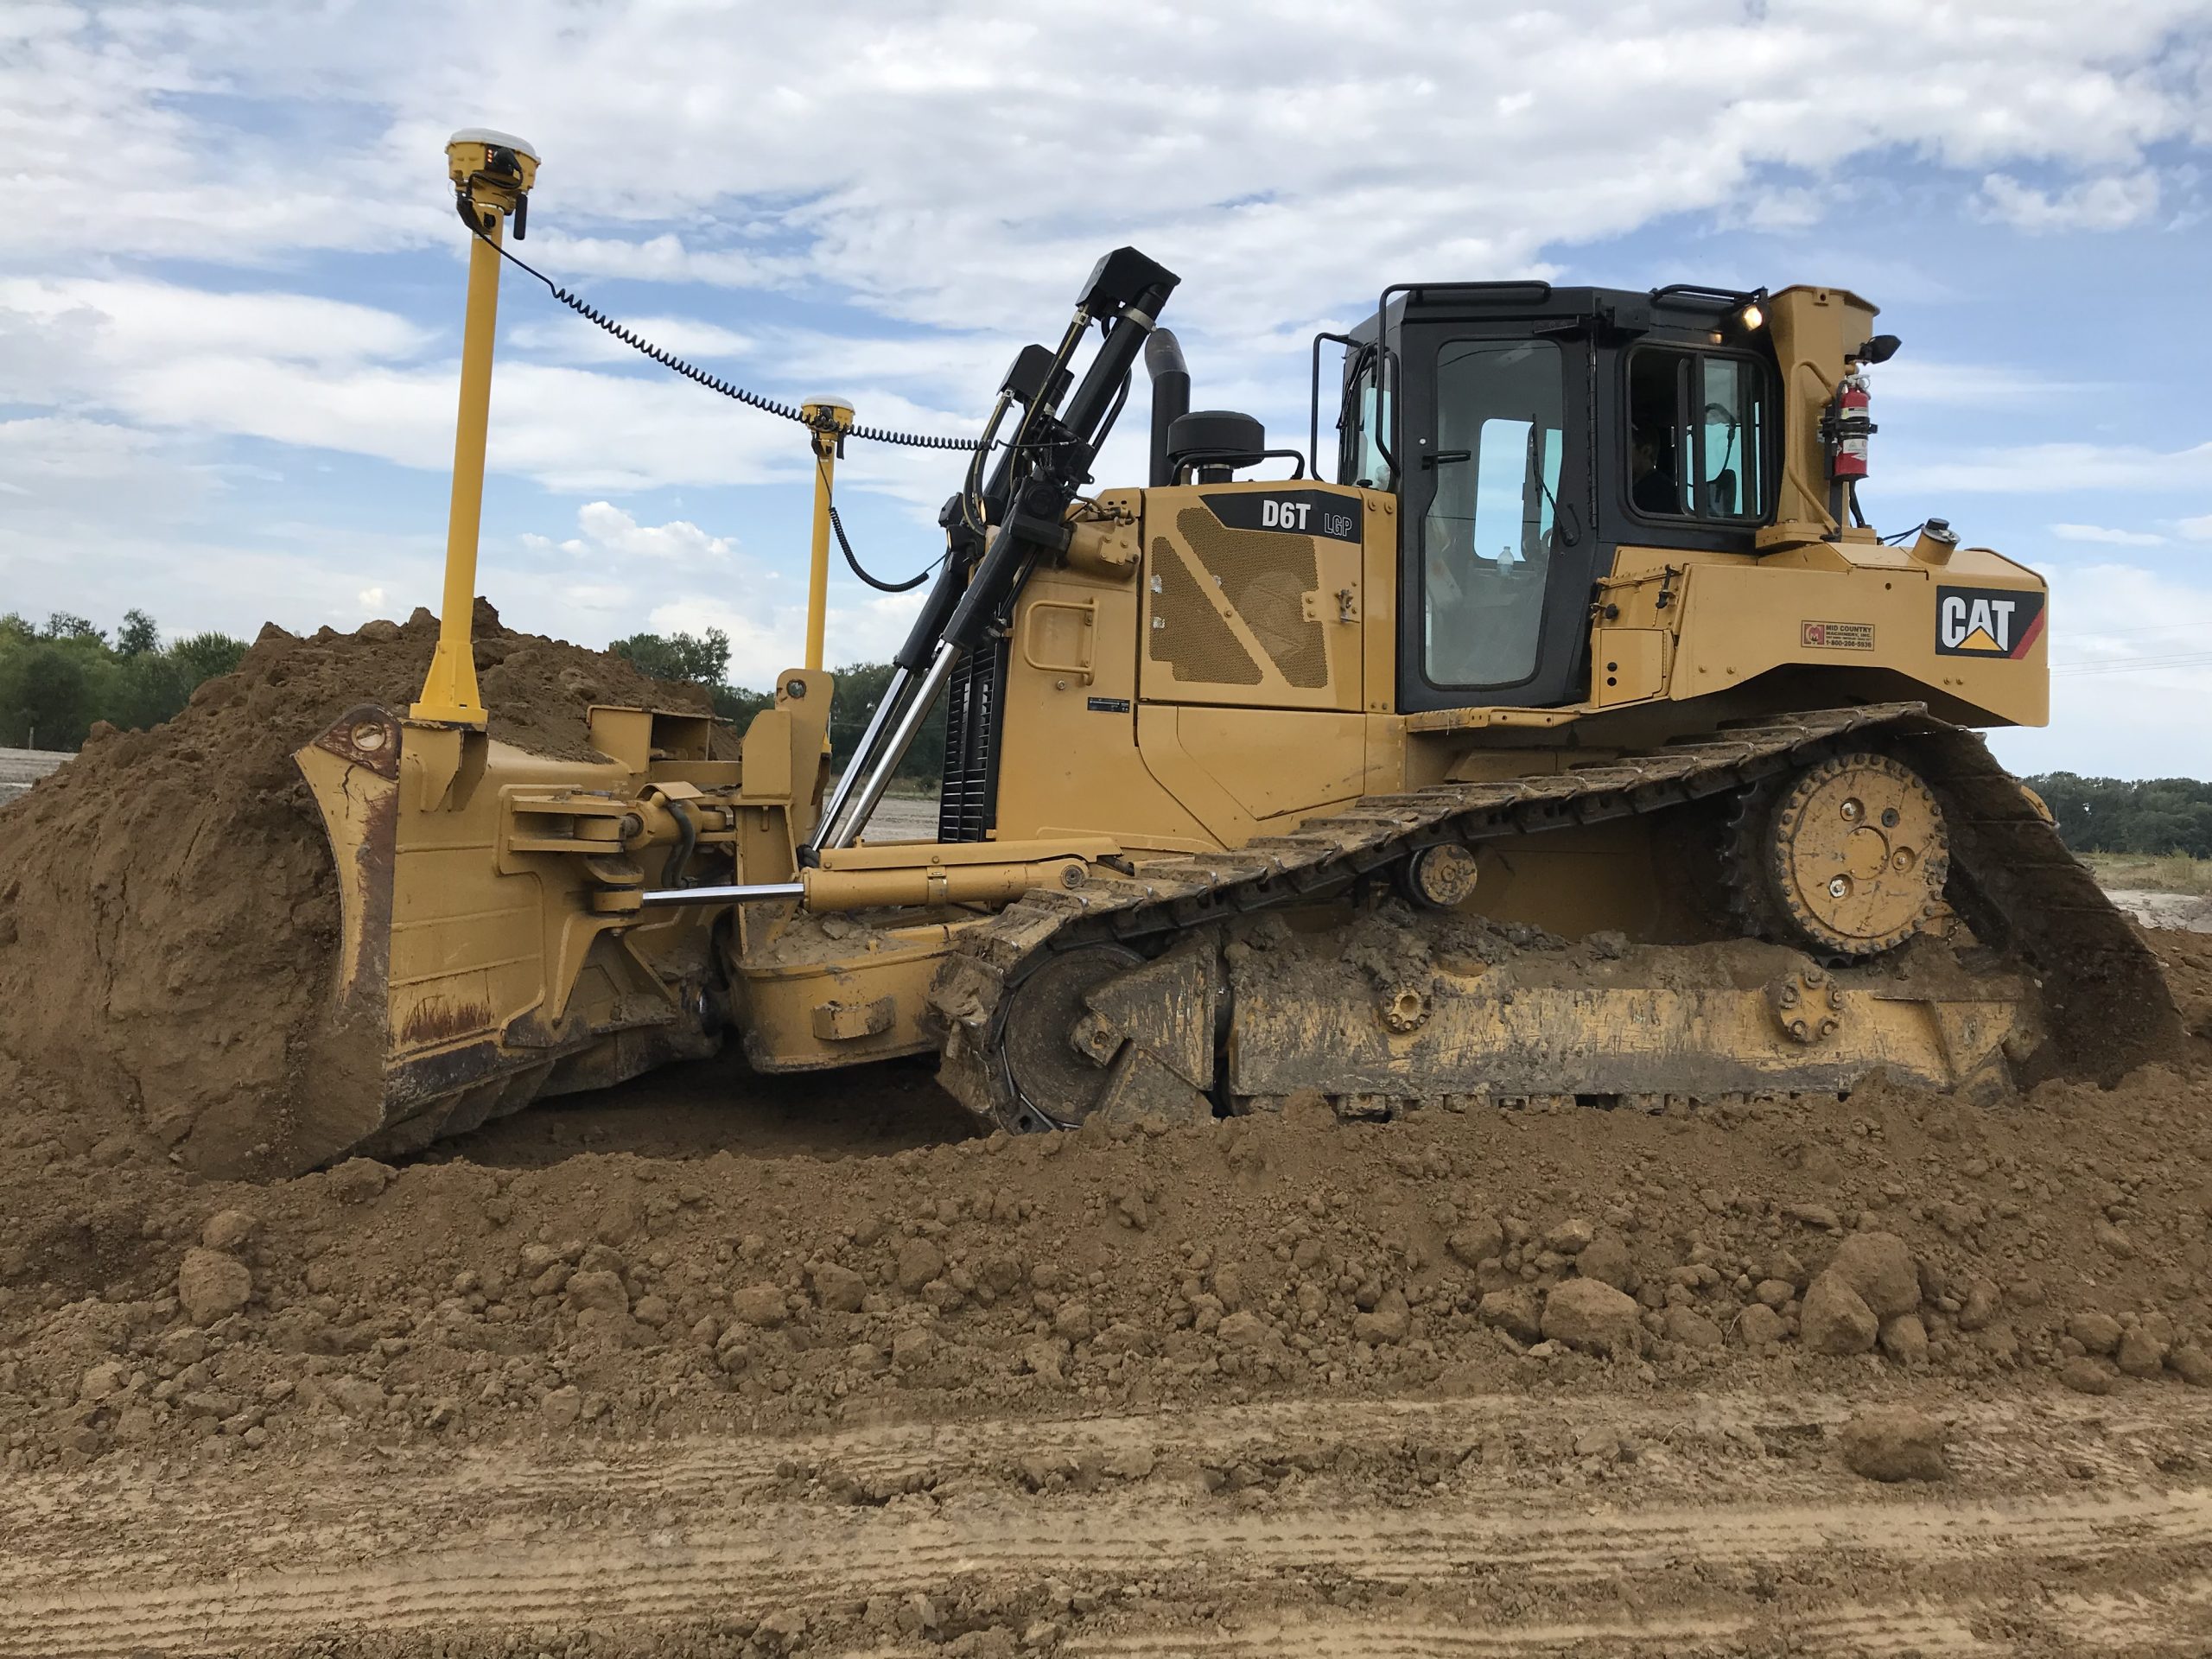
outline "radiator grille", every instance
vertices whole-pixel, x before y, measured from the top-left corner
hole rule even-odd
[[[1286,680],[1293,687],[1318,690],[1328,684],[1328,667],[1323,624],[1303,615],[1304,595],[1318,588],[1316,546],[1313,537],[1229,528],[1204,507],[1192,507],[1178,515],[1177,528],[1203,567],[1220,582],[1221,589]]]
[[[1149,653],[1152,660],[1168,665],[1174,681],[1184,683],[1258,685],[1263,674],[1202,590],[1184,556],[1164,537],[1155,538],[1151,563],[1154,585]]]
[[[1000,692],[1004,682],[1007,646],[1002,639],[966,656],[956,666],[947,682],[946,742],[940,796],[939,842],[982,842],[995,827],[999,750]]]

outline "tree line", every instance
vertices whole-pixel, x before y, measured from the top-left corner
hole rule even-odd
[[[161,723],[181,711],[199,683],[234,669],[248,647],[245,642],[216,632],[196,633],[164,645],[156,621],[142,609],[128,610],[111,637],[83,616],[57,612],[37,627],[18,613],[0,614],[0,747],[73,751],[81,746],[95,721],[105,721],[120,728],[143,728]]]
[[[2212,858],[2212,781],[2185,778],[2127,779],[2083,777],[2069,772],[2057,772],[2024,779],[2049,805],[2063,838],[2072,851],[2153,855],[2180,853],[2200,858]]]
[[[753,713],[773,706],[773,694],[728,684],[729,642],[722,630],[709,628],[702,635],[639,633],[613,642],[608,650],[657,678],[698,684],[710,692],[716,713],[742,727]],[[836,668],[830,732],[833,763],[842,769],[857,748],[869,717],[887,687],[893,669],[890,664],[854,664]],[[940,697],[894,776],[900,780],[934,785],[942,774],[945,739],[945,709]]]

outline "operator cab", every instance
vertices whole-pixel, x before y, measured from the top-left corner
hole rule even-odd
[[[1544,707],[1580,702],[1588,692],[1589,603],[1620,545],[1751,554],[1758,528],[1772,518],[1779,462],[1775,363],[1751,294],[1678,286],[1646,293],[1523,282],[1402,286],[1386,290],[1375,318],[1337,340],[1345,346],[1335,481],[1394,492],[1401,498],[1398,706],[1404,713],[1474,706]]]

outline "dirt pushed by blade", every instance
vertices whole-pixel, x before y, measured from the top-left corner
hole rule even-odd
[[[327,1007],[340,925],[339,894],[323,827],[290,756],[351,707],[371,702],[403,712],[417,695],[437,637],[436,622],[422,610],[406,625],[374,621],[350,636],[326,629],[308,639],[266,626],[236,672],[206,683],[176,718],[149,732],[96,731],[80,755],[0,813],[0,1050],[62,1080],[86,1112],[120,1116],[105,1128],[142,1128],[196,1168],[240,1174],[282,1163],[288,1122],[298,1111],[302,1052]],[[622,659],[505,629],[480,599],[474,629],[477,667],[493,738],[550,757],[588,759],[587,709],[594,702],[696,707],[704,694],[648,678]]]
[[[823,1158],[774,1154],[805,1144],[781,1110],[788,1080],[749,1077],[733,1059],[698,1066],[727,1127],[625,1153],[611,1106],[540,1109],[397,1168],[363,1160],[264,1185],[194,1179],[149,1147],[92,1140],[75,1117],[41,1111],[37,1079],[0,1074],[0,1466],[25,1470],[232,1440],[232,1455],[335,1435],[389,1441],[702,1432],[737,1416],[760,1429],[921,1409],[961,1417],[1264,1397],[1795,1384],[1840,1391],[2029,1374],[2069,1389],[2180,1389],[2212,1381],[2212,1071],[2146,1068],[2114,1090],[2057,1081],[1987,1107],[1875,1083],[1845,1100],[1689,1104],[1677,1110],[1428,1109],[1389,1124],[1341,1121],[1317,1102],[1203,1127],[1114,1126],[871,1153],[935,1096],[918,1067],[869,1067],[835,1080],[853,1099],[819,1106]],[[649,1124],[666,1115],[651,1077],[620,1092]]]

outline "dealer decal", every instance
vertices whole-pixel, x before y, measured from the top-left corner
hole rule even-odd
[[[2035,590],[1938,587],[1936,653],[2016,659],[2024,658],[2040,635],[2044,620],[2045,594]]]
[[[1875,626],[1870,623],[1810,620],[1801,622],[1801,645],[1807,648],[1862,651],[1872,651],[1875,646]]]

